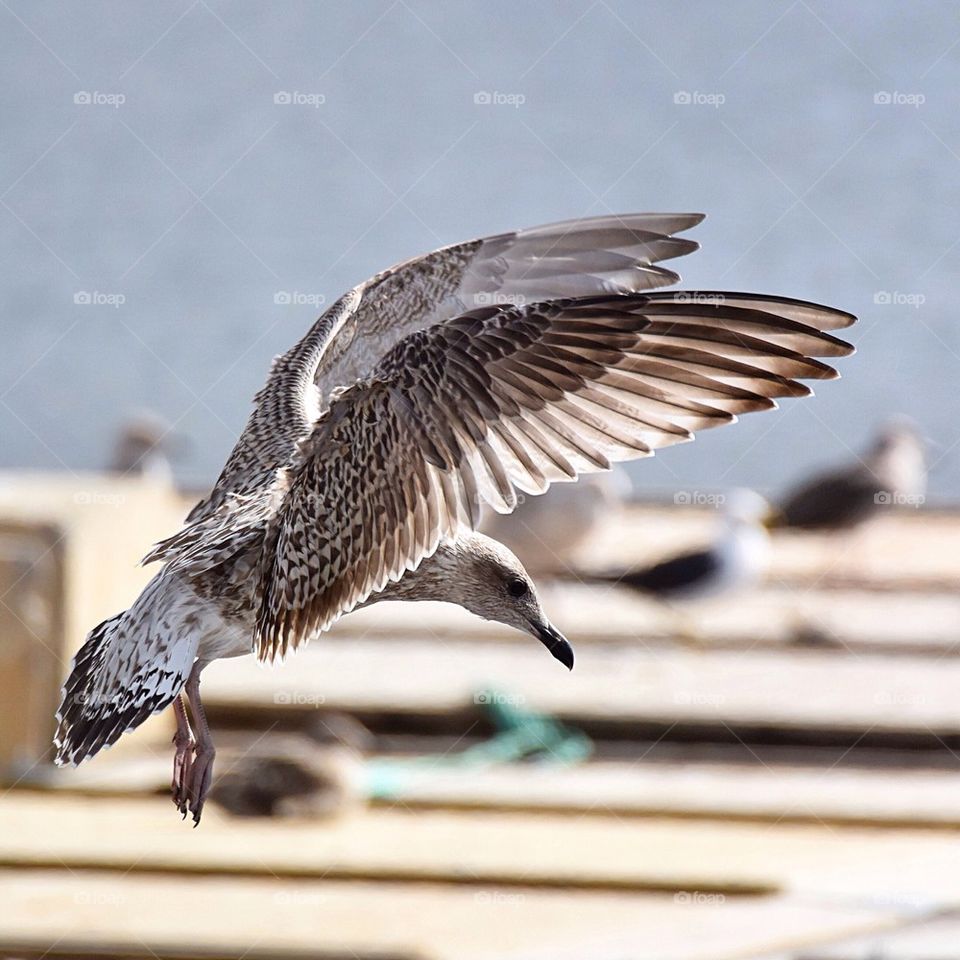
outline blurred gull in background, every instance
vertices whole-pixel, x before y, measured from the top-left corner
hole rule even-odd
[[[109,468],[111,472],[129,476],[139,476],[172,486],[174,482],[172,462],[182,451],[183,439],[165,419],[151,411],[138,411],[124,422],[118,432]]]
[[[721,504],[722,518],[714,540],[705,548],[679,554],[642,569],[605,577],[608,581],[618,583],[667,603],[688,601],[722,594],[757,583],[767,570],[770,558],[770,542],[763,524],[770,511],[769,505],[763,497],[751,490],[737,489],[728,494]]]
[[[927,484],[926,445],[915,424],[906,417],[895,417],[884,424],[869,451],[849,464],[838,469],[814,475],[787,495],[772,518],[771,526],[806,530],[837,531],[850,529],[868,520],[880,510],[893,506],[916,505],[923,501]]]

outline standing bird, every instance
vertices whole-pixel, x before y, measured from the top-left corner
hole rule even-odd
[[[832,531],[848,530],[864,522],[880,510],[893,505],[921,503],[926,490],[927,469],[924,442],[915,425],[906,418],[898,417],[890,420],[882,427],[871,448],[853,463],[841,468],[814,476],[787,495],[771,520],[771,527]]]
[[[769,537],[763,525],[770,512],[769,503],[751,490],[739,489],[731,492],[722,503],[722,521],[714,540],[703,549],[682,553],[642,569],[604,578],[667,603],[699,599],[721,594],[756,583],[768,569],[770,555]]]
[[[143,411],[129,418],[123,425],[117,436],[109,469],[125,476],[138,476],[172,486],[175,481],[171,461],[175,454],[179,437],[170,425],[157,415],[149,411]]]
[[[156,545],[144,559],[164,564],[130,609],[96,626],[78,653],[63,690],[56,741],[58,763],[79,763],[172,703],[176,716],[173,798],[180,811],[198,823],[211,779],[214,749],[200,697],[200,672],[216,658],[250,654],[271,662],[331,628],[343,614],[381,599],[444,600],[531,634],[568,668],[574,663],[571,645],[547,620],[529,576],[511,551],[475,531],[484,502],[506,514],[517,504],[517,490],[540,494],[550,485],[692,438],[692,430],[733,422],[738,413],[775,407],[774,397],[810,394],[796,378],[833,379],[836,371],[812,356],[845,357],[853,348],[828,332],[851,325],[852,315],[815,304],[753,294],[645,293],[680,278],[657,263],[692,251],[696,243],[672,236],[701,222],[696,214],[633,214],[572,221],[461,243],[406,261],[353,288],[328,308],[300,342],[275,360],[250,417],[211,494],[192,510],[182,531]]]

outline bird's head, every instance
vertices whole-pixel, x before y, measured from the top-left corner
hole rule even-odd
[[[572,670],[574,659],[573,648],[564,636],[550,623],[543,610],[534,583],[517,557],[499,542],[481,534],[472,532],[461,536],[455,541],[442,543],[432,557],[425,560],[416,571],[408,572],[397,585],[400,589],[398,599],[430,599],[456,603],[483,619],[496,621],[529,634],[542,642],[556,659]]]

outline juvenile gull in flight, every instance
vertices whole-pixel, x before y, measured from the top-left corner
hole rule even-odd
[[[733,422],[739,413],[775,407],[774,397],[808,395],[799,379],[833,379],[835,370],[813,357],[845,357],[853,348],[830,333],[854,322],[848,313],[799,301],[741,293],[648,292],[680,279],[659,263],[691,252],[698,244],[675,235],[702,221],[698,214],[633,214],[577,220],[465,242],[399,264],[352,289],[333,304],[295,346],[275,360],[246,426],[210,495],[192,510],[182,531],[156,545],[145,559],[163,564],[132,607],[95,627],[78,653],[63,691],[56,742],[58,763],[79,763],[172,703],[177,719],[173,798],[181,812],[199,820],[210,783],[214,750],[199,694],[199,674],[214,659],[251,653],[270,662],[329,629],[344,613],[382,599],[445,600],[531,633],[568,667],[574,662],[571,646],[545,617],[533,585],[515,556],[497,542],[474,533],[483,503],[509,513],[520,490],[528,494],[693,437],[691,431]]]

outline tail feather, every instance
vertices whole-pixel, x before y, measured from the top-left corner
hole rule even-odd
[[[154,632],[156,622],[164,623],[163,618],[144,617],[144,609],[152,609],[161,585],[156,579],[131,609],[106,620],[93,629],[74,658],[69,675],[63,686],[54,741],[56,749],[55,761],[58,765],[77,764],[115,743],[123,734],[137,727],[153,714],[165,708],[181,690],[192,662],[194,651],[189,647],[166,642],[170,637]]]
[[[60,764],[80,762],[81,751],[91,733],[103,724],[108,705],[98,701],[94,694],[96,679],[103,668],[110,639],[125,614],[121,613],[102,622],[92,630],[73,660],[70,672],[62,688],[60,705],[56,714],[57,730],[54,739],[56,750],[56,762]]]

